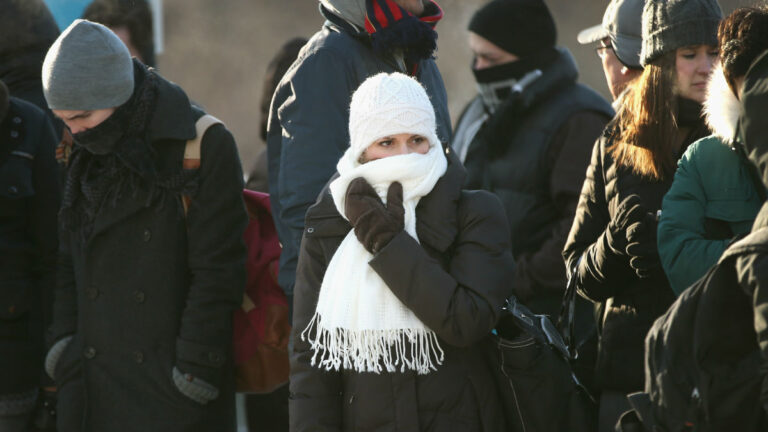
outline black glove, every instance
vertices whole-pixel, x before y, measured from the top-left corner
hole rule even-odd
[[[639,278],[646,278],[661,267],[657,244],[657,224],[655,215],[646,211],[642,220],[634,223],[627,228],[626,235],[628,243],[626,249],[627,253],[630,257],[630,265]]]
[[[404,230],[404,219],[405,211],[403,205],[403,194],[402,185],[398,182],[393,182],[389,187],[387,194],[387,206],[383,204],[373,187],[363,178],[357,178],[351,181],[346,193],[345,206],[345,213],[359,241],[370,253],[375,254],[385,246],[399,233]]]
[[[646,213],[647,213],[641,203],[640,197],[636,194],[632,194],[623,199],[619,204],[613,219],[608,224],[605,234],[608,245],[616,255],[625,255],[627,247],[629,243],[626,234],[628,227],[638,222],[642,221]]]
[[[38,399],[32,413],[29,431],[32,432],[52,432],[56,430],[56,407],[57,395],[56,391],[41,389],[38,396]]]

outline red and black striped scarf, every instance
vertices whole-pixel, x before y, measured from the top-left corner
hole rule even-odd
[[[436,48],[437,33],[433,30],[443,16],[443,11],[434,0],[425,6],[424,14],[420,17],[415,16],[401,7],[393,0],[366,0],[366,6],[365,29],[371,37],[373,47],[376,52],[389,53],[398,50],[402,51],[409,69],[417,64],[419,60],[431,58]]]

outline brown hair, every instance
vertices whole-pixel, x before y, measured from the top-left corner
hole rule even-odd
[[[720,23],[718,30],[718,39],[723,73],[734,94],[738,93],[734,86],[734,80],[745,75],[753,61],[763,52],[768,50],[768,6],[748,7],[736,9]]]
[[[677,126],[675,115],[677,105],[674,88],[676,81],[675,62],[676,50],[664,54],[645,67],[641,75],[630,83],[627,91],[622,100],[622,106],[615,119],[615,129],[617,133],[615,144],[608,148],[617,165],[627,167],[634,173],[652,180],[661,180],[675,172],[676,164],[674,147],[677,134]]]
[[[111,28],[126,27],[130,34],[130,41],[139,52],[142,62],[149,66],[155,66],[155,56],[152,12],[150,6],[146,0],[95,0],[83,11],[83,18],[99,23]]]

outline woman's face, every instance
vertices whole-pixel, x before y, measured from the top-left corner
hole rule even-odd
[[[428,139],[422,135],[402,133],[383,137],[375,141],[365,150],[361,156],[361,163],[363,163],[392,156],[414,153],[426,154],[429,150],[430,145]]]
[[[695,45],[676,49],[676,56],[677,90],[679,96],[696,101],[696,102],[703,103],[706,97],[706,91],[708,79],[714,63],[717,59],[718,55],[718,51],[717,47],[708,45]]]

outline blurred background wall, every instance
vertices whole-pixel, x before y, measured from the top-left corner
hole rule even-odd
[[[298,36],[309,37],[321,27],[323,20],[318,11],[317,0],[164,0],[164,52],[158,56],[158,67],[163,75],[181,85],[192,98],[226,123],[236,137],[245,171],[249,169],[256,154],[263,146],[259,132],[259,99],[266,66],[279,47],[290,38]],[[439,35],[437,61],[444,78],[452,117],[455,121],[465,103],[475,94],[474,80],[469,68],[471,57],[466,41],[466,27],[472,12],[486,0],[437,0],[446,15],[436,28]],[[610,98],[603,74],[593,46],[580,46],[575,37],[581,29],[600,23],[608,0],[547,0],[558,27],[558,44],[568,47],[574,55],[580,69],[580,80]],[[754,4],[754,0],[719,0],[726,15],[739,6]]]

